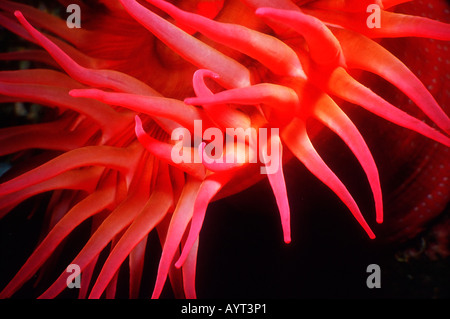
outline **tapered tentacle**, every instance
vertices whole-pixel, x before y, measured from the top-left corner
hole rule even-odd
[[[350,68],[355,68],[365,70],[379,75],[396,86],[415,102],[417,106],[435,122],[441,129],[450,134],[450,119],[445,113],[425,86],[402,62],[387,50],[377,43],[363,36],[347,30],[335,30],[334,32],[341,43],[347,63]]]
[[[385,119],[403,127],[410,129],[447,146],[450,146],[450,138],[446,136],[419,120],[409,115],[405,112],[397,108],[380,97],[368,88],[361,84],[353,78],[344,70],[341,67],[340,69],[336,69],[329,81],[327,89],[330,93],[335,95],[348,101],[361,106],[371,112]]]
[[[168,274],[169,279],[175,298],[185,298],[185,295],[183,285],[183,276],[182,269],[179,269],[171,265],[169,269]],[[167,238],[168,227],[169,228],[172,215],[167,215],[163,220],[157,227],[157,231],[160,242],[162,248]],[[177,249],[174,256],[174,260],[178,259],[181,251]],[[184,188],[184,181],[183,186]]]
[[[225,129],[231,127],[240,127],[245,129],[249,128],[251,124],[250,119],[245,113],[224,104],[212,105],[205,104],[203,107],[210,116],[211,120],[217,123],[221,129]],[[195,92],[198,97],[212,96],[213,94],[210,89],[206,85],[204,79],[206,76],[215,79],[219,78],[219,75],[209,70],[201,69],[194,72],[193,79],[193,87]]]
[[[290,123],[282,133],[282,137],[287,146],[300,161],[320,180],[327,185],[330,189],[334,191],[337,195],[349,209],[356,219],[366,232],[371,239],[375,238],[375,235],[363,217],[356,203],[346,188],[336,175],[332,171],[323,161],[312,144],[307,134],[305,125],[303,121],[296,118]]]
[[[56,248],[78,225],[91,216],[99,212],[112,204],[115,198],[115,184],[116,174],[110,174],[96,191],[88,196],[77,204],[71,209],[67,213],[51,230],[45,238],[33,252],[26,262],[12,280],[8,284],[1,293],[0,297],[4,298],[10,296],[26,281],[36,272],[49,257]]]
[[[99,259],[99,254],[93,258],[83,270],[83,276],[81,276],[80,290],[79,295],[79,299],[86,299],[88,295],[88,292],[91,287],[90,283],[96,266]],[[92,217],[91,227],[91,231],[90,235],[92,236],[104,220],[106,218],[100,214],[97,214]],[[117,195],[117,203],[119,203],[122,195],[120,193],[120,186],[118,186],[116,191]]]
[[[20,12],[16,11],[15,14],[19,21],[33,37],[60,65],[71,77],[83,83],[96,87],[103,87],[125,92],[132,92],[150,95],[157,95],[159,94],[147,85],[133,77],[117,71],[111,70],[99,70],[86,68],[78,64],[67,54],[45,36],[33,27],[23,16]]]
[[[5,12],[13,13],[16,11],[20,11],[31,21],[35,24],[55,34],[59,37],[76,45],[80,44],[79,40],[85,37],[89,31],[85,29],[68,29],[66,24],[63,20],[58,18],[55,16],[43,11],[23,4],[16,3],[9,1],[5,0],[0,3],[0,9],[7,11]]]
[[[87,267],[94,258],[96,258],[101,251],[116,234],[131,222],[136,213],[144,203],[144,198],[139,201],[133,200],[132,204],[130,199],[130,201],[125,202],[121,205],[121,209],[116,212],[111,214],[110,219],[105,220],[104,226],[99,228],[95,234],[91,238],[96,239],[96,241],[91,240],[84,246],[82,250],[73,261],[72,264],[77,264],[80,268],[81,272],[83,272],[85,267]],[[38,299],[48,299],[53,298],[59,294],[62,290],[66,288],[66,280],[67,274],[63,272],[58,278]]]
[[[197,30],[209,38],[217,42],[228,46],[250,56],[260,62],[276,74],[302,78],[306,78],[299,60],[296,54],[290,47],[280,40],[276,38],[240,25],[217,22],[197,14],[190,13],[179,9],[168,2],[159,0],[146,0],[166,12],[179,22]]]
[[[61,150],[68,151],[76,148],[80,148],[84,146],[89,138],[98,130],[91,125],[91,129],[75,130],[62,134],[54,135],[55,129],[59,132],[63,132],[72,121],[72,117],[67,117],[53,122],[4,128],[0,130],[0,143],[2,146],[0,149],[0,156],[15,153],[23,150],[36,148],[40,149],[55,150]]]
[[[177,99],[173,99],[161,97],[146,96],[124,93],[107,92],[96,89],[83,89],[79,90],[71,90],[70,95],[74,97],[82,97],[95,99],[104,103],[121,106],[132,110],[136,112],[144,113],[156,117],[154,118],[162,117],[173,120],[192,131],[194,131],[194,120],[200,120],[204,121],[203,125],[207,126],[209,121],[205,117],[201,110],[189,105],[187,105]]]
[[[308,45],[311,59],[319,65],[330,66],[344,65],[345,63],[343,59],[342,52],[339,42],[328,28],[318,19],[298,11],[283,10],[271,8],[258,8],[255,13],[258,16],[270,18],[291,27],[304,37]]]
[[[138,115],[135,119],[136,123],[135,129],[136,135],[139,141],[148,151],[156,156],[162,160],[174,166],[191,175],[195,176],[200,179],[204,178],[205,173],[205,169],[201,165],[201,163],[195,163],[194,161],[186,162],[175,162],[172,157],[172,153],[174,148],[174,145],[162,142],[146,134],[142,126],[142,122]],[[183,152],[190,154],[190,158],[194,158],[196,156],[192,154],[196,150],[187,146],[183,148]]]
[[[79,113],[87,116],[99,124],[105,135],[105,139],[109,138],[117,134],[118,130],[122,132],[130,123],[126,123],[128,116],[128,121],[132,121],[131,115],[120,114],[107,105],[93,100],[90,101],[73,98],[68,94],[70,89],[62,87],[29,83],[14,83],[0,82],[0,94],[4,94],[13,97],[17,100],[57,107],[63,110],[70,109]]]
[[[72,189],[81,190],[89,192],[93,192],[96,186],[103,168],[97,167],[93,167],[80,170],[70,170],[49,179],[44,178],[45,181],[28,187],[18,192],[10,193],[1,197],[0,202],[0,218],[7,214],[11,209],[24,200],[38,194],[57,189]]]
[[[183,280],[183,286],[186,299],[197,299],[195,285],[196,272],[197,256],[199,243],[199,239],[197,238],[192,247],[184,263],[182,268]]]
[[[251,84],[249,70],[239,63],[186,33],[133,0],[120,0],[121,3],[130,14],[145,27],[173,50],[179,54],[186,60],[201,68],[209,69],[220,75],[220,83],[229,88],[249,86]]]
[[[269,106],[278,116],[280,120],[290,120],[293,114],[298,113],[299,103],[299,99],[296,93],[293,89],[279,85],[267,83],[261,83],[249,87],[232,89],[220,92],[213,95],[207,96],[187,98],[183,101],[188,104],[203,105],[211,105],[229,103],[235,103],[252,105],[256,105],[263,103]]]
[[[381,27],[379,30],[383,37],[420,37],[431,38],[439,40],[448,41],[450,40],[450,25],[442,22],[423,17],[395,13],[384,11],[382,12],[381,18],[383,22]]]
[[[153,191],[150,198],[142,210],[127,229],[114,248],[105,262],[101,271],[91,291],[89,298],[99,298],[110,281],[123,262],[133,249],[161,220],[166,214],[168,210],[173,204],[172,191],[169,178],[167,165],[160,165],[158,169],[158,175],[156,187]]]
[[[318,10],[303,9],[306,14],[311,15],[319,19],[325,23],[329,23],[334,25],[338,25],[365,35],[371,38],[386,38],[409,37],[421,37],[430,38],[447,41],[450,40],[450,25],[442,22],[423,17],[413,16],[380,10],[380,28],[367,28],[367,19],[368,17],[366,12],[359,12],[355,13],[338,11]]]
[[[105,291],[105,298],[108,299],[114,299],[116,296],[117,289],[118,277],[119,273],[117,272],[114,276],[112,280],[109,282],[108,286]]]
[[[374,197],[376,216],[376,221],[381,224],[383,220],[383,206],[382,195],[378,171],[377,167],[369,149],[359,131],[343,111],[329,98],[322,103],[318,103],[314,111],[316,117],[343,139],[343,140],[349,147],[357,158],[366,173]]]
[[[265,165],[264,173],[267,175],[276,200],[280,216],[284,240],[285,243],[291,243],[290,218],[290,208],[287,193],[283,170],[282,154],[283,152],[281,140],[278,134],[272,134],[270,138],[270,143],[261,144],[261,152]],[[271,157],[268,156],[268,144],[271,144]]]
[[[204,69],[199,69],[194,72],[192,81],[194,90],[197,96],[209,96],[213,95],[213,93],[207,86],[205,82],[205,77],[208,77],[212,79],[218,79],[219,75],[210,70]]]
[[[143,275],[145,258],[147,245],[148,236],[144,236],[142,240],[132,249],[129,255],[129,267],[130,269],[129,274],[130,278],[129,283],[129,299],[135,299],[139,298],[139,294],[141,286],[142,277]]]
[[[272,104],[276,104],[279,109],[286,109],[290,111],[294,111],[293,106],[298,105],[298,97],[295,92],[295,91],[289,88],[279,85],[267,83],[261,83],[249,87],[232,89],[220,92],[210,96],[188,98],[184,99],[187,104],[210,104],[229,103],[252,104],[265,103]]]
[[[65,215],[71,208],[74,204],[82,201],[85,197],[82,193],[76,190],[55,190],[52,195],[48,206],[46,212],[47,220],[49,220],[48,225],[48,229],[52,229]],[[98,184],[102,183],[105,178],[101,176]],[[47,233],[41,235],[40,241],[42,241]]]
[[[45,181],[60,174],[79,167],[96,165],[108,167],[126,172],[135,169],[137,154],[141,153],[140,146],[136,143],[127,149],[108,146],[88,146],[70,151],[63,154],[54,159],[49,161],[38,167],[23,174],[0,185],[0,194],[3,195],[15,192]]]
[[[296,11],[300,11],[299,6],[291,0],[242,0],[245,4],[255,10],[259,8],[270,7],[279,9]],[[269,18],[261,17],[264,22],[274,30],[276,34],[283,35],[291,30],[291,28],[279,22]]]
[[[139,297],[147,238],[156,231],[162,250],[152,298],[160,297],[168,277],[176,298],[195,298],[195,270],[200,235],[209,202],[235,193],[267,175],[279,211],[284,242],[291,242],[289,201],[283,169],[283,156],[295,156],[344,203],[370,238],[376,238],[348,189],[319,155],[310,139],[309,119],[314,131],[329,128],[345,142],[363,168],[373,194],[377,222],[383,221],[382,198],[377,167],[362,135],[333,99],[356,104],[393,123],[415,131],[450,147],[450,119],[431,96],[442,84],[437,76],[430,92],[406,66],[370,38],[414,36],[450,40],[450,26],[443,23],[385,11],[390,7],[409,0],[230,0],[165,1],[161,0],[98,0],[86,6],[83,0],[57,0],[62,6],[81,5],[83,28],[69,30],[64,20],[10,0],[0,0],[0,26],[24,38],[10,43],[21,51],[23,40],[42,49],[0,54],[0,60],[7,60],[6,69],[19,67],[22,71],[0,71],[0,112],[18,123],[40,123],[0,129],[0,156],[7,155],[1,164],[0,219],[22,201],[41,193],[52,191],[44,217],[45,226],[36,250],[0,296],[10,297],[52,257],[58,258],[58,248],[79,225],[91,226],[89,240],[70,263],[78,265],[83,273],[79,297],[114,298],[119,290],[119,271],[129,257],[129,297]],[[351,70],[368,71],[389,81],[410,98],[434,123],[426,124],[391,104],[349,75]],[[53,298],[67,287],[68,274],[65,270],[40,298]],[[379,8],[381,26],[373,28],[369,26],[371,11]],[[44,112],[37,114],[33,104],[43,105]],[[31,69],[43,63],[53,70]],[[271,137],[262,138],[265,129],[271,129]],[[38,200],[29,216],[42,205]],[[444,8],[442,0],[430,3]],[[438,96],[445,105],[445,91]],[[191,75],[195,97],[183,99],[192,95]],[[42,270],[37,282],[45,275]]]
[[[108,63],[106,61],[88,56],[82,52],[76,49],[71,45],[64,41],[51,35],[47,35],[48,40],[52,42],[57,46],[63,51],[70,55],[72,59],[78,63],[87,67],[91,67],[95,68]],[[32,43],[39,44],[39,42],[30,35],[27,30],[14,20],[11,19],[0,13],[0,24],[12,32]],[[14,15],[21,14],[17,10]]]
[[[160,94],[144,83],[126,74],[112,70],[104,70],[90,69],[82,66],[75,61],[67,54],[45,36],[31,26],[23,17],[19,12],[15,13],[19,20],[33,36],[39,44],[47,50],[51,55],[72,78],[85,84],[95,87],[109,88],[117,91],[130,92],[152,96],[160,96]],[[103,120],[110,123],[119,122],[106,127],[105,139],[112,135],[108,130],[117,131],[123,130],[124,121],[113,121],[106,116],[114,111],[108,107],[106,109],[93,105],[89,107],[85,106],[93,102],[84,102],[76,105],[84,106],[82,110],[90,111],[91,113],[98,112],[104,114],[92,117],[98,121]],[[42,82],[42,78],[46,79],[43,84],[47,84],[46,80],[53,84],[50,80],[58,78],[62,80],[61,84],[56,82],[56,88],[71,81],[76,84],[66,87],[75,88],[82,88],[73,80],[64,79],[63,75],[57,76],[49,70],[48,76],[43,77],[33,77],[31,83],[35,83],[36,78],[40,78],[39,82]],[[175,128],[177,124],[168,119],[157,118],[157,122],[167,131],[169,132]],[[34,94],[33,99],[45,104],[43,100],[56,94],[43,94],[42,96]],[[67,93],[60,91],[59,100],[68,100]],[[36,74],[37,70],[30,73],[25,73],[22,77],[29,77]],[[19,94],[22,95],[26,93],[22,87]],[[8,87],[8,92],[14,92],[14,88]],[[28,90],[33,90],[33,86]],[[122,114],[122,117],[126,115]]]
[[[195,198],[196,198],[202,181],[189,177],[181,195],[176,208],[173,214],[167,234],[162,253],[158,269],[158,272],[152,298],[158,298],[160,295],[167,277],[168,272],[181,241],[181,239],[192,217]]]
[[[132,182],[130,186],[130,190],[125,200],[107,216],[79,253],[71,263],[76,264],[80,267],[81,272],[95,259],[111,240],[133,221],[142,210],[149,198],[149,188],[148,186],[151,182],[153,166],[153,159],[142,163],[140,167],[142,174],[137,176]],[[53,298],[59,294],[62,290],[66,288],[66,283],[67,273],[63,272],[58,278],[44,293],[39,296],[40,299],[46,299]]]
[[[22,38],[33,43],[37,43],[36,42],[23,27],[14,20],[8,16],[7,16],[1,12],[0,13],[0,25],[6,29],[17,35]]]
[[[98,259],[99,256],[98,256],[92,260],[85,268],[83,271],[83,276],[81,276],[81,279],[79,292],[78,299],[85,299],[87,298],[88,290]]]
[[[201,184],[197,197],[194,204],[194,211],[188,236],[185,243],[180,257],[175,265],[178,269],[184,264],[198,239],[208,205],[212,199],[231,178],[233,176],[227,172],[224,173],[214,174],[209,175]]]

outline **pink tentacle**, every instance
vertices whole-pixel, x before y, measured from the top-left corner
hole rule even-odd
[[[192,217],[194,202],[200,187],[201,181],[189,177],[184,188],[171,220],[168,230],[161,257],[156,281],[153,293],[151,298],[158,298],[160,295],[167,277],[168,272],[187,226]]]
[[[76,130],[65,133],[64,131],[72,120],[71,118],[64,118],[53,122],[20,126],[16,127],[11,127],[0,129],[0,143],[2,146],[0,149],[0,156],[8,154],[12,154],[23,150],[36,148],[40,149],[69,151],[74,149],[83,147],[88,139],[98,130],[94,127],[90,130]],[[55,129],[62,134],[55,135]]]
[[[139,141],[149,152],[153,154],[157,157],[173,166],[178,168],[187,173],[201,179],[205,176],[205,170],[200,163],[195,163],[194,161],[187,163],[183,162],[179,163],[174,162],[172,157],[172,153],[174,145],[162,142],[146,134],[142,126],[142,122],[138,115],[135,119],[136,123],[135,129],[136,135]],[[194,152],[192,148],[186,146],[183,150],[187,153],[191,154],[191,152]],[[190,157],[193,158],[194,154]]]
[[[115,174],[110,174],[97,191],[94,192],[74,206],[57,224],[33,252],[19,271],[3,290],[0,295],[3,298],[11,296],[26,281],[36,272],[49,257],[59,244],[80,224],[85,220],[95,214],[104,209],[114,201],[115,195]]]
[[[133,0],[120,0],[121,3],[128,12],[132,16],[146,28],[173,50],[179,54],[186,60],[201,68],[209,69],[221,75],[221,83],[226,87],[244,87],[251,84],[249,70],[239,63],[186,33]]]
[[[375,204],[376,216],[377,223],[382,223],[383,219],[383,206],[382,195],[378,171],[377,167],[369,149],[359,131],[343,111],[330,99],[322,103],[318,103],[315,109],[315,116],[339,136],[340,136],[349,147],[358,160],[365,172],[372,190]]]
[[[81,97],[94,99],[103,103],[121,106],[137,112],[141,112],[156,117],[154,118],[163,117],[172,120],[178,123],[192,131],[194,130],[194,120],[201,120],[205,122],[204,125],[209,125],[202,111],[190,105],[187,105],[177,99],[173,99],[161,97],[136,95],[136,94],[108,92],[96,89],[79,89],[77,90],[71,90],[69,94],[73,97]]]
[[[380,28],[367,28],[367,13],[357,12],[357,13],[310,9],[303,10],[306,14],[311,15],[319,19],[325,23],[336,25],[352,30],[372,38],[386,38],[409,37],[423,37],[436,39],[446,41],[450,40],[450,25],[442,22],[422,17],[412,16],[380,10]]]
[[[130,269],[129,274],[130,278],[129,283],[129,299],[138,299],[139,295],[144,267],[144,263],[145,259],[147,243],[148,236],[144,236],[142,240],[133,248],[129,255],[129,267]]]
[[[117,71],[111,70],[105,70],[89,69],[82,66],[77,63],[67,54],[45,36],[33,27],[23,16],[19,11],[15,11],[15,15],[19,21],[32,36],[60,65],[71,77],[81,82],[91,86],[108,88],[119,91],[140,93],[153,96],[153,95],[157,95],[159,94],[147,85],[133,77]]]
[[[12,83],[0,82],[0,94],[4,94],[14,98],[19,101],[24,101],[57,107],[63,110],[70,109],[86,116],[98,123],[105,135],[104,138],[108,139],[112,136],[117,135],[117,131],[122,131],[125,127],[129,125],[132,118],[129,114],[120,114],[107,105],[93,100],[78,100],[69,96],[69,89],[57,86],[28,83]]]
[[[89,240],[71,263],[79,265],[81,272],[94,260],[113,238],[129,225],[139,213],[145,205],[149,197],[149,191],[148,186],[151,180],[153,165],[153,160],[145,161],[141,168],[142,174],[132,181],[129,192],[125,200],[107,216]],[[67,273],[63,272],[57,279],[44,293],[39,296],[40,299],[48,299],[56,297],[59,293],[67,287],[66,284]]]
[[[365,220],[353,198],[344,185],[328,166],[323,161],[312,144],[307,134],[305,124],[299,119],[294,119],[286,128],[282,133],[282,137],[288,147],[294,154],[315,176],[329,187],[343,202],[349,209],[357,221],[363,228],[371,239],[375,238],[375,235]]]
[[[274,163],[270,163],[270,165],[278,165],[273,173],[269,167],[269,159],[267,149],[269,143],[263,144],[261,152],[266,166],[266,173],[276,200],[280,216],[283,233],[284,241],[287,244],[291,242],[290,217],[290,208],[287,193],[283,170],[282,153],[282,144],[279,135],[272,134],[270,139],[271,149],[271,160],[276,162]],[[277,143],[279,151],[277,155],[273,145]]]
[[[413,117],[389,103],[377,95],[372,91],[354,79],[343,69],[336,69],[332,77],[329,82],[328,87],[329,92],[347,101],[361,106],[371,112],[391,122],[414,131],[447,146],[450,146],[450,138],[432,128],[423,122]]]
[[[183,280],[183,285],[186,299],[195,299],[197,298],[195,286],[197,255],[198,251],[199,239],[197,238],[190,251],[188,256],[185,261],[182,268]]]
[[[335,37],[331,31],[327,28],[323,22],[316,18],[298,11],[283,10],[271,8],[258,8],[255,13],[258,16],[270,18],[293,28],[293,29],[304,37],[308,45],[311,59],[319,65],[330,66],[336,66],[345,64],[343,59],[342,52],[339,42]]]
[[[202,183],[195,202],[193,215],[189,232],[180,257],[175,264],[175,267],[179,268],[185,264],[190,255],[190,254],[196,243],[198,244],[198,239],[208,205],[213,198],[227,182],[231,179],[232,175],[228,173],[222,173],[218,174],[210,174]]]
[[[225,129],[228,127],[241,127],[245,129],[249,128],[251,126],[251,122],[249,116],[242,112],[236,109],[225,104],[220,104],[218,105],[203,105],[203,107],[208,114],[209,114],[212,121],[218,124],[221,129]],[[205,77],[208,77],[214,79],[218,79],[219,75],[209,70],[201,69],[194,72],[193,79],[193,85],[195,93],[199,97],[212,96],[213,94],[210,89],[206,86]]]
[[[197,30],[212,40],[225,45],[241,52],[257,60],[276,74],[302,78],[307,79],[299,60],[295,52],[287,45],[282,41],[276,38],[254,30],[239,25],[219,22],[209,19],[200,15],[187,12],[179,9],[168,2],[159,0],[146,0],[166,12],[179,22]]]
[[[293,114],[297,113],[299,108],[299,98],[294,90],[285,86],[267,83],[261,83],[249,87],[232,89],[220,92],[213,95],[188,98],[185,99],[185,103],[197,105],[213,105],[229,103],[235,103],[251,105],[257,105],[263,103],[272,109],[282,119],[287,117],[291,118]]]
[[[73,170],[65,172],[49,179],[43,178],[46,180],[41,183],[26,187],[25,189],[18,189],[21,191],[7,194],[2,196],[0,200],[0,218],[7,214],[11,209],[24,200],[38,194],[57,189],[70,189],[81,190],[89,192],[93,192],[94,191],[103,168],[97,167],[93,167],[75,171]]]
[[[55,34],[59,37],[68,41],[77,46],[80,44],[80,40],[90,32],[85,29],[68,29],[66,23],[62,20],[53,15],[43,11],[23,4],[16,3],[9,1],[5,0],[0,3],[0,9],[7,11],[5,12],[13,13],[16,11],[20,11],[31,21],[42,28]]]
[[[365,70],[379,75],[396,86],[415,102],[419,108],[433,120],[441,129],[450,135],[450,120],[431,94],[424,85],[403,63],[387,50],[375,42],[365,37],[347,30],[335,30],[336,35],[340,41],[343,48],[347,64],[351,68],[355,68]]]
[[[99,275],[93,287],[89,297],[94,299],[99,298],[106,287],[125,259],[136,246],[162,219],[166,214],[168,210],[173,204],[172,191],[168,174],[168,170],[167,166],[161,165],[159,169],[156,187],[152,193],[150,198],[142,210],[133,221],[113,249],[105,262]]]
[[[63,154],[54,159],[47,162],[42,165],[0,185],[0,194],[3,195],[9,194],[43,182],[63,173],[84,166],[94,166],[96,165],[108,167],[125,172],[135,169],[137,155],[141,152],[140,145],[135,143],[132,147],[126,149],[108,146],[88,146],[70,151]]]

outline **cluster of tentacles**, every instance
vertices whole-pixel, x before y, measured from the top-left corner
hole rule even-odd
[[[376,237],[346,187],[322,159],[312,144],[308,120],[317,120],[337,134],[350,148],[366,173],[373,194],[378,224],[383,221],[382,194],[376,165],[362,135],[335,101],[341,100],[351,102],[387,120],[449,146],[450,120],[420,80],[398,59],[378,43],[375,39],[410,36],[425,37],[446,41],[450,40],[450,25],[430,19],[393,13],[390,8],[405,1],[398,0],[372,1],[268,1],[261,0],[221,1],[181,1],[180,7],[158,0],[139,1],[134,0],[100,1],[95,6],[72,0],[59,2],[80,4],[83,20],[82,29],[68,29],[66,21],[28,6],[8,1],[0,1],[0,25],[36,45],[31,49],[0,54],[3,60],[29,60],[49,67],[0,72],[0,99],[2,103],[29,102],[57,109],[57,116],[37,124],[3,128],[0,132],[0,155],[13,163],[0,185],[0,216],[4,216],[20,203],[37,194],[53,191],[47,208],[48,232],[27,261],[1,293],[0,297],[9,297],[34,275],[70,233],[88,219],[92,219],[92,235],[72,262],[80,266],[83,276],[79,297],[100,298],[106,289],[106,297],[114,297],[119,269],[128,256],[130,272],[130,297],[138,297],[148,233],[158,231],[162,249],[153,296],[159,297],[168,276],[174,290],[189,298],[195,297],[195,274],[199,235],[208,204],[228,185],[247,186],[267,175],[278,205],[285,242],[290,242],[290,213],[282,165],[274,172],[263,176],[258,172],[261,164],[250,161],[251,154],[244,163],[175,163],[170,156],[175,142],[170,138],[174,128],[185,127],[193,134],[193,147],[184,144],[184,152],[203,152],[207,128],[279,128],[279,135],[271,135],[270,142],[286,149],[275,155],[281,164],[283,154],[292,153],[342,200],[370,238]],[[390,82],[410,98],[438,128],[433,127],[401,110],[376,94],[350,74],[350,70],[361,70],[374,73]],[[66,288],[67,272],[63,273],[40,297],[52,298]],[[380,7],[381,28],[368,28],[367,5],[375,3]],[[99,255],[105,249],[111,249],[92,288],[88,290]],[[269,145],[265,144],[247,153],[268,155]],[[194,120],[202,120],[203,132],[194,132]]]

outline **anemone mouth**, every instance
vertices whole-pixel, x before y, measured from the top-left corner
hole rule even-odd
[[[14,166],[0,186],[0,216],[4,216],[22,202],[41,193],[53,191],[45,213],[49,221],[49,229],[24,265],[0,295],[9,297],[37,272],[77,226],[91,219],[90,237],[72,261],[86,273],[80,296],[94,298],[115,296],[119,268],[128,257],[130,274],[130,297],[138,296],[149,233],[157,233],[162,248],[152,297],[160,297],[168,277],[177,296],[195,297],[195,279],[199,237],[209,203],[221,197],[236,193],[266,177],[279,211],[283,241],[291,243],[290,209],[283,165],[289,158],[296,158],[340,200],[370,239],[375,238],[375,222],[382,223],[385,215],[379,169],[371,149],[376,142],[367,137],[349,114],[357,107],[434,142],[423,154],[440,153],[449,146],[450,121],[445,112],[448,96],[443,97],[442,108],[421,80],[395,56],[378,43],[377,38],[415,36],[449,40],[449,25],[434,20],[397,14],[387,10],[378,11],[385,25],[375,29],[368,26],[366,7],[372,1],[301,1],[296,4],[284,0],[269,7],[265,0],[185,2],[179,7],[165,1],[155,0],[142,1],[122,0],[116,3],[99,1],[107,11],[96,20],[96,13],[86,6],[86,29],[67,31],[64,22],[32,8],[8,1],[1,5],[1,24],[43,49],[3,55],[6,60],[34,59],[57,68],[0,72],[0,91],[3,101],[39,103],[56,109],[62,114],[51,121],[25,127],[2,128],[0,138],[4,145],[3,154],[19,154],[30,149],[54,150],[58,153],[43,152],[45,158],[29,157],[34,167]],[[374,219],[360,209],[360,204],[317,143],[324,131],[333,133],[354,158],[368,184]],[[375,73],[413,101],[418,114],[397,107],[395,98],[372,89],[373,83],[351,73],[353,69]],[[223,158],[236,147],[249,152],[230,161],[207,162],[204,156],[213,130],[219,137],[216,146],[223,150]],[[40,297],[54,297],[66,288],[64,271]],[[414,186],[427,179],[424,169],[415,165]],[[403,1],[376,1],[380,10]],[[174,161],[174,147],[189,159]],[[97,264],[101,269],[93,285],[89,284]],[[250,133],[239,142],[237,129]],[[434,208],[432,217],[442,208],[445,197]],[[181,141],[173,138],[174,131],[183,132]],[[436,161],[445,172],[445,158]],[[108,254],[104,261],[97,262],[101,252]],[[224,138],[234,134],[237,139],[229,143]],[[395,167],[402,167],[405,162],[399,159]],[[396,176],[394,167],[387,176]],[[415,228],[423,223],[414,221]],[[61,136],[54,133],[62,128]]]

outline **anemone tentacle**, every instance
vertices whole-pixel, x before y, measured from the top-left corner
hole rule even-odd
[[[132,0],[106,1],[59,0],[60,9],[74,3],[82,8],[82,29],[70,29],[62,18],[24,4],[6,0],[0,2],[0,26],[31,44],[22,50],[0,53],[1,64],[7,63],[7,69],[0,71],[0,112],[27,109],[31,103],[43,106],[42,116],[25,125],[15,124],[0,128],[0,155],[7,168],[0,167],[0,217],[15,213],[21,203],[43,193],[50,193],[44,212],[45,224],[37,247],[0,294],[0,298],[12,297],[48,263],[79,226],[86,225],[90,236],[80,250],[69,259],[83,272],[79,298],[111,298],[116,297],[121,268],[128,259],[129,298],[140,297],[151,234],[156,234],[161,249],[151,297],[159,298],[168,279],[176,297],[197,298],[195,284],[197,255],[201,248],[203,229],[210,203],[266,178],[277,207],[284,243],[292,242],[290,200],[296,193],[287,189],[283,164],[291,158],[297,159],[343,203],[369,238],[376,238],[372,222],[360,208],[360,201],[319,150],[316,132],[331,132],[344,142],[361,167],[370,188],[377,223],[393,220],[386,212],[380,175],[386,167],[380,166],[364,131],[350,113],[354,106],[367,110],[364,116],[381,118],[425,137],[423,143],[440,143],[439,150],[450,145],[450,121],[447,108],[448,95],[439,99],[416,72],[384,45],[384,38],[419,37],[435,39],[441,45],[450,40],[450,25],[438,20],[395,12],[396,7],[408,0],[275,0],[194,1]],[[420,116],[412,113],[377,91],[361,76],[369,73],[387,81],[414,103]],[[55,298],[66,288],[67,272],[58,270],[59,277],[37,293],[39,298]],[[375,29],[367,26],[370,5],[379,6],[381,25]],[[173,158],[175,149],[187,156],[180,162]],[[175,140],[173,134],[186,131],[186,138]],[[442,199],[450,195],[439,187]]]

